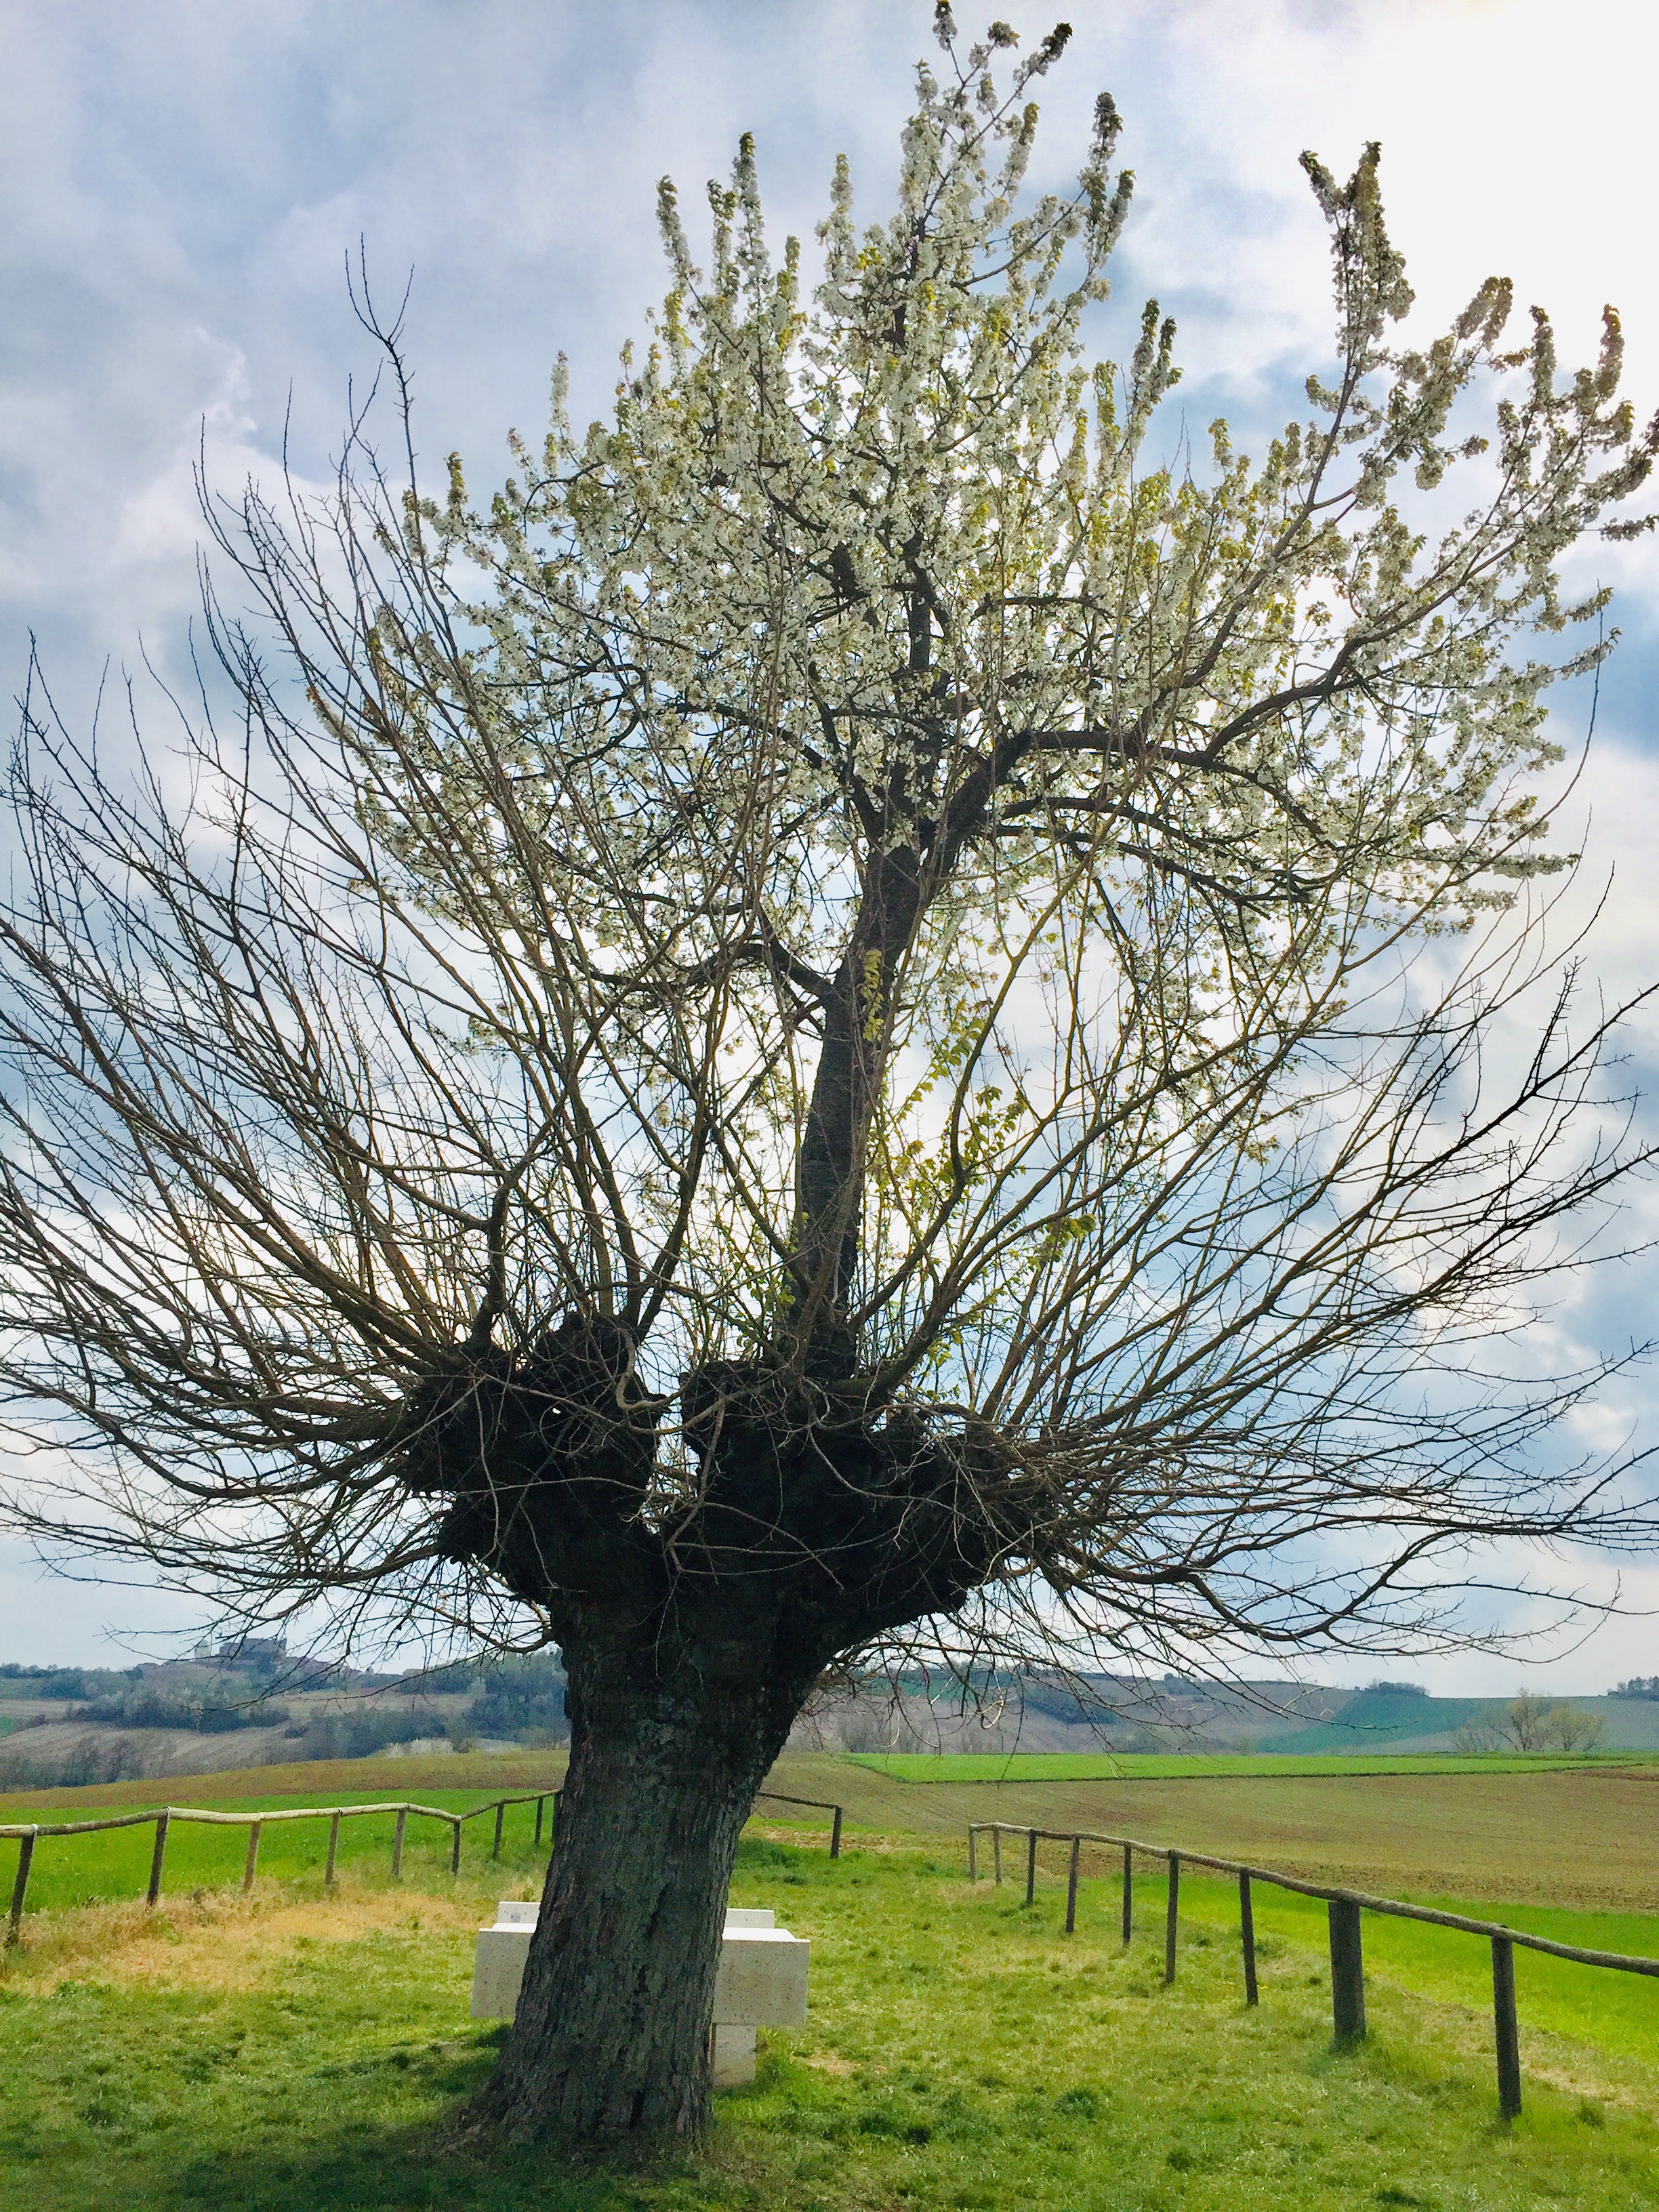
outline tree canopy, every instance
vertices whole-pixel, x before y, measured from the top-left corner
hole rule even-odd
[[[1063,27],[1010,69],[1006,25],[965,50],[941,7],[942,69],[921,69],[891,218],[860,232],[839,164],[812,285],[796,241],[772,253],[746,139],[696,262],[670,183],[659,193],[671,288],[603,422],[573,428],[560,368],[550,430],[484,501],[453,459],[441,497],[420,483],[399,331],[380,328],[405,460],[384,465],[360,416],[330,496],[210,498],[212,684],[134,782],[57,720],[37,678],[10,775],[21,866],[0,909],[0,1372],[28,1466],[8,1510],[43,1539],[125,1550],[262,1618],[316,1607],[562,1648],[569,1673],[572,1774],[549,1910],[567,1949],[533,1948],[503,2110],[584,2128],[696,2125],[705,2095],[690,2061],[732,1844],[756,1785],[822,1671],[929,1653],[951,1666],[1455,1634],[1437,1594],[1486,1539],[1638,1536],[1627,1466],[1565,1463],[1543,1440],[1607,1370],[1538,1375],[1510,1346],[1552,1281],[1583,1262],[1646,1147],[1606,1063],[1618,1011],[1577,1012],[1547,945],[1548,686],[1605,653],[1604,593],[1564,599],[1558,564],[1645,481],[1656,444],[1620,397],[1617,319],[1594,365],[1564,377],[1546,318],[1514,340],[1509,286],[1490,278],[1438,337],[1401,340],[1413,299],[1382,218],[1374,146],[1346,184],[1306,157],[1332,244],[1336,338],[1299,411],[1254,459],[1216,422],[1200,464],[1173,414],[1175,330],[1151,301],[1127,366],[1087,356],[1132,189],[1107,97],[1074,187],[1030,193],[1035,82],[1061,54]],[[1493,1037],[1531,1017],[1536,1045],[1506,1082]]]
[[[560,369],[550,432],[482,507],[452,458],[445,499],[385,474],[358,422],[331,501],[215,503],[213,529],[245,604],[209,609],[242,723],[190,720],[188,799],[124,789],[31,698],[13,783],[27,866],[5,916],[8,1139],[0,1218],[7,1369],[21,1428],[103,1473],[97,1534],[189,1573],[205,1565],[259,1607],[372,1589],[472,1622],[496,1590],[539,1607],[454,1506],[434,1516],[434,1407],[532,1369],[562,1328],[601,1332],[647,1459],[622,1480],[656,1543],[696,1523],[707,1440],[743,1374],[767,1369],[793,1410],[957,1437],[949,1483],[979,1493],[978,1620],[1188,1634],[1240,1626],[1281,1637],[1392,1613],[1401,1549],[1571,1516],[1583,1496],[1519,1498],[1516,1450],[1560,1404],[1559,1384],[1436,1391],[1537,1277],[1540,1227],[1604,1192],[1626,1154],[1577,1139],[1606,1023],[1569,1038],[1559,1009],[1516,1094],[1471,1088],[1475,1041],[1532,969],[1477,926],[1465,965],[1406,981],[1429,934],[1484,923],[1547,871],[1545,690],[1604,653],[1601,595],[1563,604],[1558,559],[1644,479],[1654,447],[1620,396],[1616,318],[1595,367],[1563,379],[1545,317],[1515,346],[1508,284],[1492,278],[1432,343],[1395,342],[1413,299],[1382,220],[1374,146],[1346,185],[1305,161],[1333,240],[1336,349],[1258,464],[1216,422],[1203,470],[1148,453],[1176,368],[1173,326],[1150,301],[1129,365],[1085,362],[1083,332],[1131,200],[1109,97],[1074,190],[1021,199],[1056,32],[998,84],[1004,26],[963,55],[946,22],[944,76],[923,69],[891,220],[860,233],[841,162],[810,295],[796,240],[772,257],[746,139],[697,266],[668,180],[659,199],[672,286],[604,422],[572,429]],[[1389,1530],[1330,1576],[1272,1564],[1304,1535]]]

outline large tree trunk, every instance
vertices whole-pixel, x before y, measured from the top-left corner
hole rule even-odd
[[[659,1413],[633,1383],[632,1344],[618,1326],[571,1319],[532,1347],[511,1353],[483,1345],[412,1398],[399,1431],[403,1478],[416,1494],[449,1494],[439,1540],[447,1556],[481,1559],[526,1602],[544,1605],[567,1662],[573,1747],[559,1835],[510,2040],[477,2116],[515,2139],[690,2136],[708,2118],[708,2045],[722,1918],[737,1841],[757,1791],[822,1668],[894,1625],[955,1607],[1030,1520],[1031,1503],[1015,1469],[969,1431],[940,1437],[916,1413],[873,1413],[787,1363],[712,1361],[681,1380],[683,1431],[700,1465],[699,1492],[664,1521],[647,1511]]]
[[[709,2088],[708,2045],[722,1923],[737,1843],[757,1790],[790,1723],[770,1711],[756,1668],[740,1686],[723,1666],[702,1674],[696,1653],[682,1653],[672,1680],[647,1688],[635,1667],[610,1664],[601,1686],[594,1665],[572,1664],[573,1743],[556,1840],[511,2035],[483,2112],[510,2138],[690,2137],[707,2124]]]

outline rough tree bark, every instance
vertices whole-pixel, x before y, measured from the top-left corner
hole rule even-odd
[[[572,1754],[538,1928],[531,1947],[514,2033],[480,2111],[510,2136],[693,2136],[706,2123],[708,2090],[707,2053],[722,1921],[737,1842],[757,1787],[788,1729],[769,1687],[720,1662],[726,1654],[683,1650],[671,1674],[628,1655],[571,1654]]]
[[[513,2137],[693,2135],[708,2118],[708,2045],[722,1917],[738,1838],[760,1785],[817,1677],[832,1658],[888,1627],[958,1605],[1012,1536],[1030,1532],[1030,1482],[974,1441],[942,1442],[915,1419],[872,1412],[844,1375],[815,1376],[811,1363],[714,1363],[684,1380],[678,1403],[698,1474],[678,1512],[642,1513],[665,1408],[631,1383],[635,1350],[623,1328],[569,1321],[518,1361],[483,1346],[412,1401],[396,1447],[410,1488],[450,1493],[443,1539],[454,1556],[477,1560],[551,1615],[568,1669],[572,1751],[559,1834],[512,2039],[477,2116]]]

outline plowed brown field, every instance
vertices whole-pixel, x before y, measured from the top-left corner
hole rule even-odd
[[[969,1819],[1130,1835],[1152,1844],[1214,1853],[1380,1892],[1659,1911],[1659,1771],[1584,1770],[1528,1774],[1178,1779],[1158,1781],[906,1784],[827,1754],[794,1754],[781,1759],[769,1783],[776,1790],[843,1804],[853,1836],[858,1830],[937,1836],[942,1856],[965,1857],[965,1826]],[[27,1817],[71,1818],[104,1805],[210,1802],[285,1791],[297,1802],[328,1803],[339,1792],[418,1797],[423,1787],[493,1792],[557,1785],[563,1756],[538,1752],[514,1758],[377,1759],[192,1776],[77,1790],[30,1793]],[[806,1839],[821,1818],[806,1810],[762,1804],[761,1822]],[[0,1820],[20,1816],[25,1800],[0,1798]]]
[[[934,1832],[961,1850],[968,1820],[995,1820],[1068,1831],[1082,1827],[1222,1856],[1389,1893],[1438,1894],[1575,1906],[1659,1911],[1659,1771],[1577,1771],[1516,1775],[1373,1776],[907,1785],[825,1757],[781,1761],[774,1786],[842,1801],[850,1820],[896,1831]]]

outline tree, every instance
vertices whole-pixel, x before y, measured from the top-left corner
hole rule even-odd
[[[1570,1755],[1590,1753],[1601,1746],[1607,1733],[1605,1720],[1567,1702],[1523,1691],[1501,1707],[1471,1716],[1457,1731],[1456,1748],[1471,1753],[1509,1749],[1524,1753],[1540,1753],[1553,1750]]]
[[[1603,1747],[1607,1735],[1607,1723],[1602,1716],[1588,1712],[1563,1700],[1557,1704],[1549,1719],[1548,1737],[1553,1747],[1567,1755],[1588,1754]]]
[[[1647,476],[1656,444],[1620,399],[1616,321],[1595,366],[1562,381],[1547,322],[1508,352],[1509,288],[1493,279],[1425,349],[1390,342],[1412,297],[1382,218],[1374,147],[1346,185],[1307,160],[1334,245],[1336,356],[1258,466],[1216,424],[1201,471],[1152,459],[1150,426],[1176,379],[1171,325],[1149,304],[1127,369],[1084,366],[1081,337],[1130,202],[1107,99],[1075,191],[1022,198],[1053,34],[999,87],[1005,26],[965,52],[942,8],[943,71],[921,70],[893,219],[859,236],[842,164],[810,300],[794,243],[770,259],[746,140],[700,270],[664,185],[672,290],[605,423],[578,435],[564,411],[487,505],[380,468],[359,419],[331,498],[210,503],[221,579],[206,614],[239,716],[185,715],[185,783],[161,760],[130,788],[31,691],[13,778],[23,871],[3,912],[0,1317],[15,1436],[39,1455],[11,1512],[44,1539],[126,1550],[260,1618],[401,1619],[563,1653],[573,1745],[558,1853],[487,2118],[514,2134],[687,2133],[702,2124],[717,1934],[739,1828],[797,1711],[824,1673],[891,1662],[958,1670],[1339,1640],[1386,1648],[1456,1633],[1439,1595],[1473,1543],[1633,1533],[1620,1468],[1551,1462],[1539,1441],[1605,1370],[1540,1378],[1504,1349],[1647,1157],[1602,1069],[1613,1015],[1572,1027],[1571,979],[1537,949],[1547,684],[1606,647],[1538,656],[1604,603],[1563,604],[1554,564]],[[1486,1047],[1542,991],[1536,1049],[1505,1089]]]
[[[1505,1705],[1499,1725],[1502,1735],[1521,1753],[1534,1753],[1546,1749],[1553,1734],[1552,1724],[1556,1710],[1555,1702],[1533,1692],[1520,1692]]]

